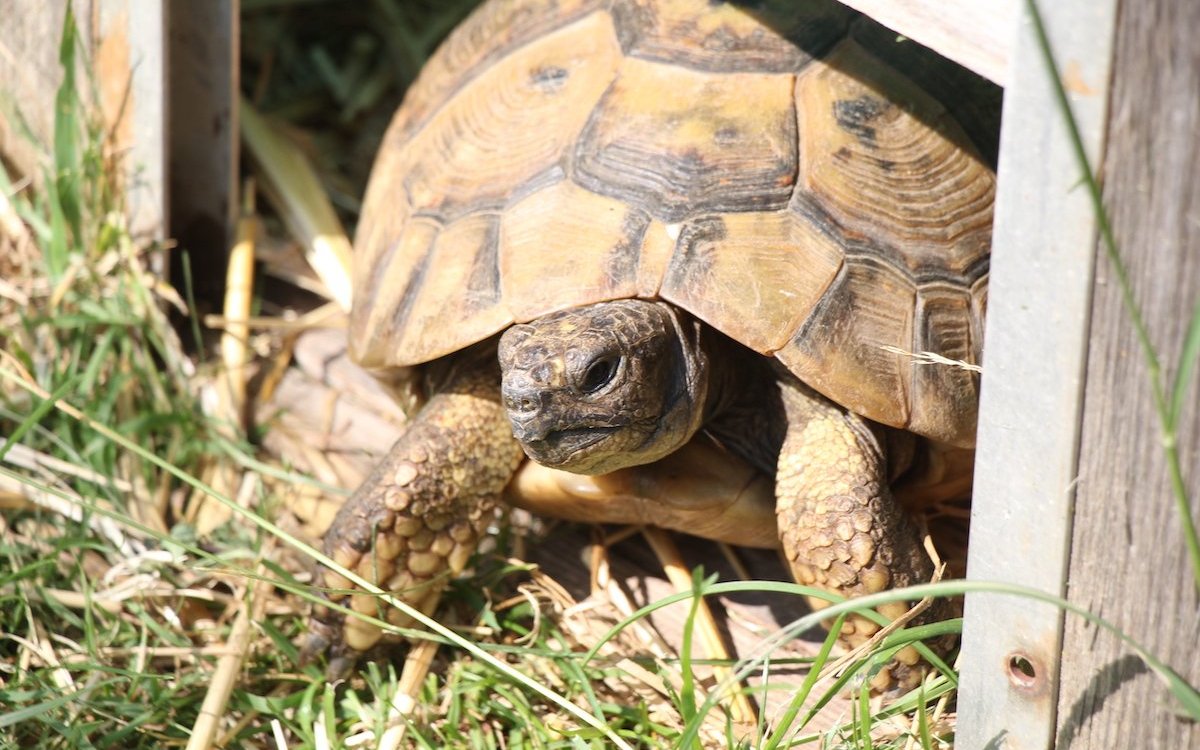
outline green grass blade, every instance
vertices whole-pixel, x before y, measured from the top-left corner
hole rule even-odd
[[[918,700],[920,707],[917,712],[918,736],[923,750],[932,750],[933,746],[933,740],[928,715],[925,709],[926,701],[924,685],[921,685]]]
[[[1058,106],[1067,127],[1070,141],[1093,207],[1103,246],[1117,279],[1124,307],[1133,325],[1147,366],[1154,403],[1161,423],[1164,450],[1173,491],[1191,562],[1194,585],[1200,590],[1200,535],[1192,515],[1190,499],[1183,477],[1178,450],[1173,407],[1167,400],[1163,383],[1160,362],[1147,325],[1133,292],[1133,287],[1122,259],[1103,199],[1101,188],[1088,158],[1081,134],[1067,95],[1064,83],[1036,0],[1026,0],[1039,48],[1048,71]],[[1194,315],[1184,350],[1185,355],[1197,335]],[[1186,387],[1186,382],[1178,378],[1173,392]],[[1184,361],[1181,366],[1192,367]]]
[[[1169,424],[1173,432],[1178,422],[1178,418],[1185,404],[1184,402],[1197,362],[1200,357],[1200,301],[1198,301],[1194,309],[1185,334],[1184,346],[1180,358],[1171,392],[1171,397],[1169,413],[1170,420]]]
[[[82,179],[81,158],[78,143],[81,124],[80,108],[75,73],[78,34],[73,12],[68,5],[64,18],[59,51],[59,56],[63,77],[55,96],[54,143],[54,161],[56,170],[53,193],[64,221],[78,247],[82,244]],[[66,267],[65,255],[46,258],[53,277],[57,278]]]
[[[794,694],[786,709],[776,721],[776,729],[762,746],[763,750],[775,750],[791,730],[792,723],[814,688],[818,678],[829,658],[847,616],[843,614],[838,616],[834,622],[799,690]],[[802,729],[812,717],[810,713],[797,729]]]
[[[681,719],[690,727],[695,726],[698,730],[704,719],[703,714],[698,714],[695,698],[696,687],[692,652],[696,621],[703,599],[708,589],[717,580],[715,575],[706,579],[701,568],[696,568],[693,572],[690,609],[684,623],[680,653],[680,663],[681,681],[679,706]],[[687,745],[694,748],[701,748],[698,736]]]
[[[30,413],[7,438],[0,446],[0,463],[12,447],[21,442],[25,435],[39,423],[44,416],[52,410],[56,401],[72,390],[76,382],[73,377],[64,381],[55,391],[50,398],[37,404]]]
[[[79,694],[76,690],[58,696],[50,700],[15,710],[0,713],[0,729],[2,729],[28,721],[60,708],[79,698]],[[88,689],[95,689],[113,682],[108,682],[91,685]],[[4,698],[4,693],[0,691],[0,698]]]
[[[462,648],[510,679],[525,686],[566,711],[581,722],[598,730],[617,747],[631,750],[631,746],[618,736],[602,721],[539,682],[516,670],[475,644],[352,571],[345,568],[319,550],[261,517],[247,510],[206,483],[188,474],[150,451],[56,399],[46,398],[53,405],[112,443],[155,466],[191,487],[202,492],[228,508],[237,516],[245,519],[322,565],[339,573],[365,592],[376,595],[384,602],[404,612],[414,620]],[[0,368],[1,378],[39,398],[44,397],[35,388],[4,368]]]
[[[857,749],[862,750],[873,750],[872,733],[872,715],[870,703],[870,690],[868,685],[864,684],[858,690],[857,711],[855,726],[858,740]]]
[[[60,278],[66,269],[69,250],[67,223],[61,203],[56,190],[50,190],[47,194],[47,200],[49,212],[49,240],[43,245],[46,271],[49,278],[54,281]],[[47,182],[53,184],[58,181],[50,178]]]

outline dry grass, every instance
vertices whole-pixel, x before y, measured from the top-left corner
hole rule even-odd
[[[440,618],[505,664],[499,671],[478,654],[442,648],[412,705],[399,696],[399,679],[390,663],[367,663],[348,685],[327,684],[318,665],[300,663],[313,561],[304,543],[315,543],[347,488],[355,487],[404,424],[395,402],[342,355],[344,316],[338,306],[293,293],[262,297],[251,259],[281,287],[335,300],[344,295],[302,261],[324,237],[338,247],[336,224],[352,227],[374,142],[420,61],[466,7],[386,2],[345,5],[246,1],[247,97],[273,117],[262,125],[302,156],[258,156],[257,183],[269,183],[269,159],[314,157],[307,199],[337,206],[314,225],[278,184],[265,192],[268,205],[290,207],[259,217],[248,199],[229,273],[231,296],[216,324],[222,357],[210,353],[214,332],[190,317],[186,277],[172,287],[146,270],[164,247],[131,236],[124,224],[115,159],[102,127],[78,104],[48,160],[59,177],[38,193],[22,182],[0,182],[0,431],[7,439],[0,451],[0,659],[0,747],[321,747],[395,743],[418,747],[700,746],[728,747],[796,734],[812,747],[935,747],[947,728],[947,681],[930,683],[927,709],[903,716],[918,700],[889,709],[836,697],[849,678],[806,679],[805,667],[822,643],[776,648],[769,666],[749,683],[762,716],[778,717],[802,684],[797,723],[775,728],[742,698],[737,722],[724,713],[720,669],[756,672],[723,662],[715,672],[686,648],[700,616],[693,597],[638,613],[670,592],[638,537],[604,540],[578,528],[556,528],[549,544],[531,545],[545,525],[515,512],[478,558],[469,579],[452,583]],[[747,653],[798,613],[795,588],[727,584],[717,610],[739,653]],[[685,567],[721,568],[727,581],[738,578],[711,547],[684,550]],[[604,725],[608,738],[517,678],[531,679]],[[782,571],[770,556],[750,556],[758,570]],[[683,587],[712,585],[699,575]],[[591,660],[582,653],[607,640]]]

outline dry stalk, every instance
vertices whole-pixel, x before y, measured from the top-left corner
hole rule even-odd
[[[244,427],[242,418],[246,401],[247,368],[250,358],[248,343],[249,330],[243,321],[249,318],[252,304],[254,280],[255,240],[258,228],[254,202],[255,195],[253,179],[248,179],[244,187],[242,214],[237,222],[236,240],[229,254],[226,279],[226,293],[223,310],[225,318],[231,322],[225,327],[220,344],[223,368],[218,388],[219,417],[229,425]]]
[[[242,135],[261,172],[264,190],[294,235],[303,242],[309,264],[323,281],[328,294],[346,310],[350,307],[351,294],[350,267],[351,247],[345,232],[307,156],[255,109],[251,103],[243,99],[240,104]]]
[[[693,591],[692,577],[675,544],[668,533],[656,527],[644,527],[643,533],[661,563],[666,574],[678,593]],[[756,709],[745,693],[744,686],[733,678],[733,668],[724,664],[713,664],[712,671],[719,684],[729,684],[727,697],[731,700],[730,711],[735,722],[741,724],[755,724],[758,719]],[[726,647],[711,610],[704,599],[700,598],[696,606],[697,627],[705,657],[711,660],[731,661],[730,653]]]
[[[918,352],[913,352],[891,345],[881,345],[880,348],[891,353],[910,358],[915,365],[935,365],[955,367],[972,372],[982,373],[982,367],[978,365],[959,360],[948,358],[938,353],[926,351]]]
[[[186,750],[205,750],[211,748],[229,699],[252,641],[252,623],[261,619],[272,584],[268,578],[269,572],[265,565],[259,565],[258,577],[253,585],[247,585],[227,641],[228,652],[219,657],[210,685],[192,730]],[[267,551],[272,548],[268,540]]]

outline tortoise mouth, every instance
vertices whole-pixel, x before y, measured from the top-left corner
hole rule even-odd
[[[555,430],[548,433],[545,438],[524,443],[524,449],[528,456],[539,463],[550,467],[561,468],[570,463],[583,452],[606,439],[618,431],[618,427],[597,427],[590,427]]]

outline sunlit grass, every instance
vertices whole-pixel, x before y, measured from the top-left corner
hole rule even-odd
[[[420,709],[397,726],[397,678],[392,667],[368,663],[353,686],[326,684],[318,666],[299,664],[309,587],[279,561],[278,550],[289,545],[318,560],[322,556],[263,515],[279,482],[295,479],[285,469],[264,463],[227,414],[216,411],[217,369],[205,360],[194,320],[174,328],[169,311],[188,314],[186,275],[174,289],[152,272],[167,248],[131,235],[123,219],[121,166],[97,117],[79,96],[75,76],[78,41],[69,15],[60,51],[66,74],[56,100],[58,116],[42,186],[0,184],[39,252],[29,303],[6,320],[0,365],[1,489],[8,511],[0,520],[0,631],[0,747],[327,746],[379,739],[403,726],[407,742],[424,747],[604,747],[745,746],[802,731],[812,711],[795,727],[733,728],[706,685],[700,658],[639,659],[632,665],[594,652],[525,605],[482,610],[494,642],[476,645],[436,622],[441,638],[464,650],[425,682]],[[802,745],[853,748],[887,713],[870,707],[839,730],[801,736]],[[202,532],[198,521],[216,504],[234,521]],[[487,585],[499,591],[522,572],[514,568]],[[480,582],[461,587],[459,597],[468,600]],[[646,677],[629,670],[646,669],[654,688],[638,688]],[[849,670],[827,698],[854,678]],[[765,690],[788,689],[770,681]]]
[[[0,188],[33,238],[41,258],[29,305],[4,320],[0,336],[0,500],[7,509],[0,524],[0,748],[195,746],[222,661],[235,660],[206,747],[337,747],[369,742],[404,729],[403,747],[690,747],[941,748],[953,737],[945,715],[956,681],[951,669],[897,702],[871,701],[864,679],[910,640],[956,631],[959,621],[899,631],[837,672],[828,674],[834,638],[828,639],[799,683],[774,678],[772,645],[731,665],[739,678],[763,675],[756,697],[783,690],[791,697],[775,720],[735,729],[723,714],[722,690],[708,681],[705,662],[686,649],[679,658],[637,658],[632,666],[567,632],[539,598],[499,607],[478,592],[507,590],[528,573],[493,556],[481,557],[474,580],[452,587],[449,599],[467,603],[490,635],[461,642],[467,626],[445,627],[438,639],[457,643],[423,684],[416,709],[399,720],[397,667],[385,662],[366,663],[351,684],[327,684],[318,665],[299,664],[306,604],[313,596],[301,571],[283,566],[277,552],[290,546],[315,559],[319,554],[272,522],[269,511],[278,483],[302,480],[261,456],[227,419],[205,407],[216,381],[198,349],[180,341],[166,311],[185,309],[186,289],[174,290],[148,270],[162,247],[131,237],[122,217],[120,166],[106,143],[104,129],[81,101],[71,73],[58,94],[58,118],[42,189],[12,184],[0,170]],[[354,69],[331,69],[328,56],[313,52],[312,64],[349,119],[370,104],[355,84],[411,75],[466,6],[457,6],[418,34],[395,3],[376,3],[399,47]],[[1180,508],[1187,508],[1175,428],[1200,348],[1200,314],[1196,313],[1173,382],[1163,380],[1149,338],[1144,338]],[[989,591],[1013,593],[1050,602],[1110,630],[1108,624],[1058,599],[1002,585],[947,583],[831,607],[821,619],[892,599]],[[1200,721],[1197,690],[1127,635],[1118,634],[1166,684],[1185,714]],[[692,586],[707,595],[752,590],[797,597],[814,592],[788,584],[713,583],[698,572]],[[193,523],[203,500],[224,506],[234,521],[205,536]],[[813,729],[816,712],[851,693],[842,722],[833,728]],[[665,606],[692,607],[693,594],[679,594],[631,616],[619,629]],[[68,22],[61,51],[64,68],[73,72],[77,45]],[[815,625],[815,615],[780,632],[779,642]],[[633,666],[646,670],[663,689],[652,690]],[[1194,525],[1189,525],[1193,564],[1198,566]]]

